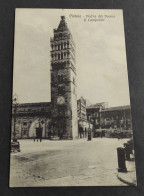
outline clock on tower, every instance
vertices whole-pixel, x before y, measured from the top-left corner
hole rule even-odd
[[[65,98],[63,96],[59,96],[57,99],[57,103],[60,105],[63,105],[65,101]]]
[[[54,29],[54,35],[51,39],[50,44],[51,42],[51,106],[52,111],[51,115],[54,132],[53,138],[54,137],[59,137],[62,139],[74,139],[78,137],[77,105],[76,84],[76,73],[75,50],[75,44],[70,31],[65,20],[65,16],[61,16],[61,19],[57,29]]]

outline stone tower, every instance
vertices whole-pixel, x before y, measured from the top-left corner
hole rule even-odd
[[[75,44],[73,40],[72,36],[69,30],[64,16],[61,16],[61,20],[57,29],[54,29],[54,35],[50,42],[51,42],[51,104],[52,110],[51,114],[52,120],[52,134],[54,138],[65,139],[74,139],[78,137],[78,130],[77,111],[77,107],[76,76],[76,72],[75,49]]]

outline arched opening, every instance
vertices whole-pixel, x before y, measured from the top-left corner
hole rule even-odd
[[[82,139],[84,136],[84,132],[83,127],[80,126],[79,129],[79,137]]]
[[[48,129],[47,131],[48,127],[47,129],[47,119],[40,119],[38,118],[34,120],[31,124],[29,130],[29,138],[37,138],[38,135],[36,134],[41,134],[42,138],[48,137],[47,136]],[[42,128],[41,131],[41,133],[37,133],[36,130],[36,128],[40,127],[39,126]],[[40,121],[40,126],[39,123],[39,120]]]

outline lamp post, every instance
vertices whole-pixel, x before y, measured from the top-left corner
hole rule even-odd
[[[88,141],[91,141],[92,137],[92,136],[91,133],[92,135],[90,127],[91,116],[90,118],[89,114],[87,114],[87,118],[89,123],[88,136]]]
[[[11,143],[11,151],[16,151],[20,152],[20,145],[18,141],[17,142],[16,133],[16,117],[18,102],[18,98],[17,94],[14,94],[12,101],[12,104],[14,108],[14,124],[13,137],[13,141]]]
[[[14,109],[14,126],[13,137],[13,141],[16,142],[17,142],[16,133],[16,117],[18,102],[18,97],[16,93],[13,97],[12,102]]]

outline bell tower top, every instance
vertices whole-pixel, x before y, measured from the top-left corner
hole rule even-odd
[[[61,19],[64,20],[65,20],[65,16],[61,16]]]
[[[61,41],[59,42],[61,42],[65,40],[66,41],[71,41],[71,43],[75,49],[75,44],[71,33],[68,27],[66,22],[66,18],[65,16],[61,16],[61,19],[57,28],[53,29],[54,33],[54,35],[55,36],[51,37],[51,44],[54,43],[52,44],[57,44],[57,42]]]
[[[51,39],[51,67],[53,71],[56,67],[59,69],[71,68],[76,75],[76,68],[75,51],[75,44],[73,40],[71,32],[70,32],[66,22],[65,20],[65,16],[61,16],[61,20],[60,21],[57,29],[54,29],[54,35]],[[62,64],[58,66],[58,63]]]
[[[54,31],[59,32],[69,31],[67,24],[65,20],[66,19],[65,16],[61,16],[61,20],[59,24],[57,29]]]

